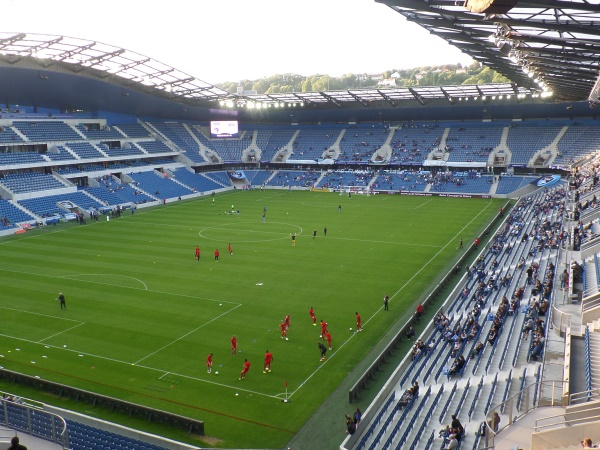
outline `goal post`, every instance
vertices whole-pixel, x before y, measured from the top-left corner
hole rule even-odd
[[[367,196],[371,194],[371,188],[367,186],[342,186],[340,193],[341,194],[343,193],[353,195],[358,194],[363,195],[367,195]]]

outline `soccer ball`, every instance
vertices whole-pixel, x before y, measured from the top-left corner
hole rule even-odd
[[[218,375],[220,373],[217,371],[215,371],[215,375]]]
[[[349,328],[349,331],[352,331],[352,328]]]

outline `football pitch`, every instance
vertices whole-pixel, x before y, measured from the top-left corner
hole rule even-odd
[[[211,445],[234,448],[282,448],[348,374],[432,282],[457,254],[459,241],[471,242],[497,212],[504,200],[368,195],[271,191],[235,191],[215,196],[214,204],[209,196],[126,213],[119,219],[49,227],[0,240],[1,313],[0,364],[5,368],[204,421]],[[321,319],[327,322],[333,341],[326,360],[321,363],[318,345]],[[292,316],[287,340],[282,339],[279,327],[287,313]],[[273,353],[272,373],[262,373],[265,351]],[[245,381],[238,378],[245,358],[252,363]],[[238,355],[231,355],[230,340],[234,334],[238,341]],[[208,354],[213,353],[213,373],[208,375],[205,362]],[[355,312],[361,314],[364,331],[356,332]],[[64,292],[67,309],[62,311],[56,297]],[[383,311],[383,295],[390,295],[389,311]],[[314,327],[308,311],[313,306],[318,324]],[[199,263],[193,255],[196,244],[202,249]],[[214,261],[215,248],[220,250],[219,262]],[[296,234],[296,246],[292,246],[291,234]]]

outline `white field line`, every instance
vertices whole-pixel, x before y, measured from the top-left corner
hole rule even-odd
[[[414,208],[414,209],[418,209],[423,206],[431,202],[434,199],[431,199],[429,200]]]
[[[237,305],[242,305],[240,303],[197,296],[185,294],[165,292],[157,290],[147,289],[147,292],[195,299],[226,304]],[[0,272],[4,272],[24,274],[40,277],[63,279],[68,278],[65,276],[59,276],[27,272],[0,268]],[[78,281],[84,283],[89,283],[121,288],[126,289],[145,291],[144,289],[128,286],[117,285],[109,283],[87,280],[83,280],[73,279],[73,281]],[[108,276],[112,276],[112,274],[105,274]]]
[[[84,325],[87,322],[82,322],[78,324],[59,332],[45,338],[38,341],[38,343],[41,343],[48,339],[52,338],[59,335],[69,331],[80,326]]]
[[[0,306],[0,309],[2,309],[19,312],[22,313],[35,315],[56,319],[64,320],[74,322],[78,322],[80,323],[81,321],[73,319],[63,317],[59,316],[56,316],[40,313],[28,311],[12,308]]]
[[[427,262],[403,285],[390,297],[390,301],[396,296],[420,273],[433,261],[434,261],[445,248],[452,244],[459,235],[480,215],[491,205],[488,204],[452,238]],[[292,397],[295,393],[319,371],[336,353],[332,353],[331,358],[327,359],[314,371],[294,390],[289,394],[288,398]],[[383,310],[384,306],[382,305],[372,316],[362,324],[365,325],[378,314]],[[345,346],[350,340],[359,333],[355,332],[338,347],[338,350]]]
[[[147,286],[144,282],[137,278],[123,275],[115,274],[89,273],[91,274],[85,274],[67,275],[60,278],[75,280],[73,281],[81,281],[85,282],[88,280],[83,280],[77,277],[98,276],[106,276],[115,277],[128,278],[136,281],[140,283],[144,286],[144,290],[148,290]]]
[[[261,392],[244,389],[239,387],[216,382],[191,376],[175,373],[152,367],[141,365],[136,365],[136,367],[156,372],[162,373],[164,375],[169,374],[186,379],[232,389],[236,391],[246,392],[270,398],[279,399],[276,395],[266,394]],[[16,340],[33,344],[44,345],[44,346],[58,349],[78,354],[126,365],[130,366],[135,364],[133,363],[127,362],[120,360],[75,350],[47,344],[40,344],[32,340],[12,336],[0,333],[1,336]]]
[[[182,339],[194,333],[207,325],[229,313],[241,306],[239,303],[238,305],[227,311],[217,316],[192,330],[176,339],[153,352],[143,357],[134,363],[136,365],[140,362],[152,356],[166,348],[176,343]]]

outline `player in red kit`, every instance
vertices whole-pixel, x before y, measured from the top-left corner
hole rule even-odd
[[[321,327],[321,339],[325,340],[325,334],[327,331],[327,326],[328,324],[324,321],[322,319],[320,323]]]
[[[329,332],[327,331],[326,330],[325,335],[327,342],[329,351],[330,350],[332,350],[331,344],[332,340],[332,338]]]
[[[212,366],[213,362],[212,359],[213,355],[212,353],[208,355],[206,361],[207,373],[209,373],[210,374],[212,370]]]
[[[287,335],[287,329],[288,327],[284,321],[280,326],[281,332],[281,338],[287,340],[288,340]]]
[[[267,350],[265,354],[265,359],[264,364],[263,373],[271,372],[271,362],[273,361],[273,357],[272,353]]]
[[[231,339],[231,349],[232,355],[236,355],[237,349],[237,340],[236,336],[233,336]]]
[[[291,327],[290,326],[290,316],[289,314],[287,315],[286,316],[284,320],[285,323],[287,328]]]
[[[195,257],[199,263],[200,260],[200,250],[198,246],[196,246],[195,249]]]
[[[216,249],[214,253],[214,258],[215,262],[218,262],[219,261],[219,257],[220,253],[218,249]]]
[[[355,313],[356,317],[356,323],[357,331],[362,331],[361,322],[361,318],[358,312]]]
[[[245,360],[242,371],[241,371],[239,380],[245,379],[245,377],[248,372],[250,368],[251,363],[246,359]]]
[[[312,305],[309,311],[309,314],[313,322],[313,326],[316,326],[316,317],[314,311],[314,307],[313,309]]]
[[[234,255],[233,254],[232,248],[230,242],[228,245],[228,250],[230,255]]]

